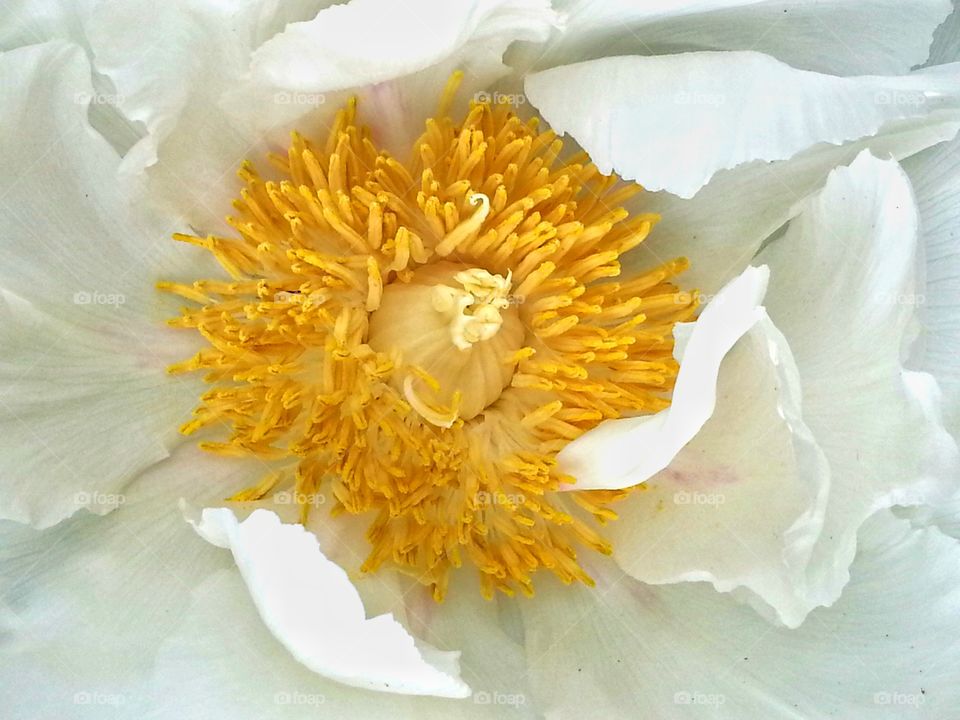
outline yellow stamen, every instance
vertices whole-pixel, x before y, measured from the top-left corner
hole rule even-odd
[[[577,562],[578,547],[609,553],[612,549],[591,526],[617,517],[608,507],[630,491],[559,493],[559,485],[574,481],[558,472],[554,456],[565,444],[607,419],[656,412],[667,406],[678,368],[673,358],[672,326],[693,316],[698,298],[671,283],[688,264],[681,258],[622,280],[619,258],[646,238],[658,217],[630,214],[619,205],[642,189],[602,175],[583,155],[561,163],[562,141],[499,105],[474,102],[459,125],[448,116],[461,76],[454,74],[406,165],[375,147],[368,130],[357,122],[355,100],[340,111],[328,138],[320,143],[294,133],[288,154],[271,158],[286,180],[266,183],[248,162],[238,173],[245,184],[230,222],[238,238],[174,236],[211,252],[233,279],[157,285],[193,304],[170,324],[198,331],[210,345],[169,372],[204,371],[211,386],[182,433],[228,427],[229,437],[200,444],[215,454],[258,457],[285,465],[231,499],[256,501],[291,481],[300,498],[327,484],[333,513],[375,513],[367,534],[372,547],[362,569],[373,572],[385,563],[406,569],[443,599],[451,571],[467,559],[479,570],[483,593],[532,594],[532,574],[546,568],[565,582],[593,583]]]

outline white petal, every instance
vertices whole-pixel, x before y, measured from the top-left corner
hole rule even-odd
[[[118,510],[101,519],[81,514],[43,532],[10,522],[0,521],[0,633],[6,638],[0,646],[0,693],[4,698],[4,716],[16,718],[51,717],[75,718],[98,717],[109,711],[142,718],[151,700],[141,694],[152,677],[155,654],[191,605],[191,589],[205,577],[227,566],[226,555],[197,541],[176,507],[177,497],[185,494],[201,502],[212,502],[243,479],[237,463],[209,457],[188,446],[181,446],[172,458],[151,470],[124,490]],[[236,627],[222,610],[217,621]]]
[[[211,456],[185,444],[171,457],[126,488],[120,508],[102,519],[79,515],[43,532],[10,522],[0,522],[0,685],[5,718],[104,718],[202,720],[224,716],[237,720],[299,720],[308,711],[373,720],[388,717],[401,719],[494,718],[499,709],[456,700],[402,696],[358,690],[320,677],[296,661],[266,629],[229,554],[199,541],[176,506],[182,496],[206,506],[254,482],[263,469],[258,463]],[[442,625],[433,616],[447,611],[411,592],[391,574],[383,571],[355,583],[367,607],[392,611],[429,640],[447,644],[460,641],[466,632],[477,632],[465,652],[464,673],[490,688],[508,668],[519,678],[522,672],[521,651],[498,630],[495,606],[475,598],[469,624],[452,609]],[[329,557],[344,539],[342,526],[322,546]],[[505,667],[487,669],[483,664],[498,651],[510,660]],[[455,633],[450,626],[459,620],[460,629]]]
[[[575,477],[577,483],[564,489],[626,488],[640,483],[667,466],[684,445],[692,439],[713,413],[716,401],[716,383],[722,360],[734,345],[764,314],[760,306],[766,289],[768,274],[765,267],[747,269],[718,294],[705,308],[696,323],[675,330],[678,342],[675,353],[681,361],[671,406],[655,415],[606,421],[567,445],[558,455],[561,470]]]
[[[957,445],[940,424],[936,383],[928,374],[903,370],[900,355],[910,335],[916,292],[917,209],[907,177],[895,162],[877,160],[865,151],[850,167],[834,170],[821,194],[809,202],[784,235],[765,248],[757,258],[770,265],[771,283],[765,304],[772,319],[789,341],[802,380],[804,419],[827,456],[833,478],[824,526],[807,571],[809,603],[832,603],[848,577],[846,571],[855,551],[857,527],[879,508],[943,500],[952,493],[958,473]]]
[[[267,0],[246,0],[233,7],[206,1],[195,2],[188,12],[175,3],[159,5],[142,0],[106,0],[94,6],[85,19],[85,29],[96,59],[97,71],[109,77],[117,88],[115,102],[130,120],[143,124],[147,134],[134,150],[135,161],[148,165],[156,162],[158,145],[171,134],[179,121],[197,105],[208,115],[214,110],[217,97],[232,82],[236,82],[246,72],[251,52],[264,38],[282,30],[286,23],[309,17],[327,3],[316,1],[278,4]]]
[[[0,245],[0,385],[0,431],[5,449],[0,454],[0,516],[47,527],[83,507],[102,514],[113,508],[120,489],[146,467],[167,456],[169,447],[178,442],[177,430],[196,401],[201,381],[166,377],[165,365],[192,355],[194,341],[163,326],[164,319],[175,314],[177,305],[167,303],[155,289],[156,280],[178,276],[186,265],[206,267],[196,254],[170,240],[174,219],[159,220],[133,207],[115,177],[120,158],[86,121],[90,93],[89,68],[79,47],[53,42],[12,51],[0,56],[0,122],[6,130],[0,137],[5,176],[0,182],[0,209],[5,229]]]
[[[459,677],[458,653],[429,652],[429,661],[417,647],[414,639],[390,614],[366,619],[362,600],[344,571],[324,556],[315,537],[300,524],[283,524],[274,512],[257,510],[241,523],[229,508],[206,508],[196,528],[200,535],[217,546],[230,548],[263,622],[296,659],[318,674],[352,686],[394,693],[448,697],[468,697],[470,689]]]
[[[950,0],[917,0],[906,4],[897,0],[836,0],[812,3],[805,0],[663,0],[639,3],[628,0],[563,0],[556,5],[566,15],[566,31],[545,49],[545,55],[537,65],[560,64],[601,56],[672,53],[689,50],[753,50],[769,54],[799,68],[839,75],[905,72],[926,60],[932,34],[950,11]]]
[[[614,171],[653,190],[664,189],[683,197],[692,197],[717,171],[755,160],[783,160],[819,142],[839,143],[872,135],[888,122],[924,115],[956,102],[960,86],[960,75],[952,65],[901,77],[873,77],[841,78],[797,70],[767,56],[752,52],[694,53],[656,57],[612,57],[555,68],[526,77],[526,95],[557,132],[571,134],[604,173]]]
[[[371,128],[375,142],[402,158],[409,156],[412,142],[423,132],[424,121],[435,113],[441,91],[455,69],[464,72],[455,107],[464,111],[470,97],[509,72],[501,59],[505,49],[516,40],[537,41],[546,39],[556,18],[546,0],[472,0],[455,4],[439,0],[414,0],[400,4],[378,0],[359,0],[327,9],[311,21],[293,24],[255,53],[252,63],[252,85],[242,88],[229,99],[229,109],[239,116],[252,105],[260,109],[259,115],[249,117],[252,131],[263,133],[280,126],[287,130],[305,111],[296,105],[315,97],[330,114],[352,94],[358,95],[362,121]],[[317,112],[311,122],[300,119],[301,127],[317,127]]]
[[[49,2],[39,3],[28,0],[8,0],[0,6],[0,52],[56,39],[81,42],[83,38],[82,21],[78,7],[81,3],[53,0]]]
[[[798,212],[804,199],[821,188],[830,170],[839,165],[849,164],[864,149],[868,148],[875,156],[901,159],[956,136],[960,123],[953,115],[934,114],[928,117],[888,124],[874,137],[841,145],[819,144],[789,159],[772,163],[756,161],[731,170],[720,171],[693,199],[683,199],[666,192],[644,193],[633,201],[635,212],[657,212],[663,219],[648,239],[624,258],[624,274],[655,265],[670,257],[686,256],[693,262],[682,278],[686,286],[698,289],[709,298],[748,265],[763,242]]]
[[[924,271],[923,282],[914,298],[921,329],[910,366],[934,374],[944,394],[944,410],[947,426],[956,437],[960,437],[960,139],[935,148],[908,160],[904,165],[916,192],[921,220],[921,240]]]
[[[123,109],[146,124],[149,134],[126,156],[123,171],[133,181],[146,171],[150,198],[170,204],[205,232],[221,232],[221,218],[231,212],[230,201],[237,191],[233,173],[245,158],[264,165],[266,153],[286,147],[292,129],[323,139],[337,110],[353,95],[359,95],[360,119],[373,127],[375,140],[407,155],[410,141],[423,131],[423,121],[433,114],[445,82],[456,68],[466,69],[463,93],[467,96],[507,71],[500,59],[504,48],[515,39],[545,38],[554,17],[546,0],[500,0],[467,4],[420,0],[400,5],[380,0],[367,0],[329,7],[329,0],[292,4],[253,0],[239,12],[222,3],[204,3],[201,10],[189,13],[136,0],[115,11],[106,6],[99,15],[100,26],[91,30],[91,42],[123,96]],[[164,45],[153,47],[158,24],[166,29]],[[389,45],[388,62],[379,55],[374,63],[370,53]],[[149,25],[139,21],[146,14],[155,18]]]
[[[761,718],[768,720],[833,717],[854,720],[938,719],[951,717],[960,702],[960,646],[953,641],[960,604],[960,546],[935,530],[912,530],[907,523],[882,515],[865,527],[850,585],[834,607],[816,610],[799,630],[772,627],[746,608],[700,584],[654,588],[592,567],[597,589],[558,587],[540,590],[534,603],[523,604],[531,678],[545,717],[668,718],[672,720]]]
[[[953,11],[940,27],[936,30],[930,52],[928,63],[932,65],[953,62],[960,60],[960,5],[954,0],[953,5]]]
[[[762,610],[773,606],[784,624],[796,627],[810,609],[803,597],[805,565],[822,527],[830,480],[826,459],[802,419],[799,376],[785,339],[764,315],[724,358],[717,389],[717,409],[698,435],[675,457],[668,468],[648,479],[643,488],[615,507],[619,518],[604,529],[619,565],[635,579],[654,584],[707,580],[722,593],[745,587],[756,595],[750,597]]]
[[[833,603],[846,581],[860,523],[878,508],[946,497],[955,482],[956,448],[937,421],[936,390],[929,375],[900,372],[899,353],[910,310],[895,302],[910,293],[917,218],[909,184],[895,163],[879,161],[864,152],[851,167],[834,171],[821,194],[807,202],[785,236],[775,240],[757,259],[770,262],[771,284],[766,303],[786,340],[768,319],[758,323],[722,365],[717,413],[668,467],[622,504],[621,519],[608,530],[619,564],[635,578],[655,584],[704,579],[723,591],[748,589],[747,599],[767,614],[771,607],[783,624],[797,627],[814,606]]]
[[[279,88],[306,91],[333,91],[375,84],[422,70],[457,53],[464,53],[465,73],[484,74],[503,70],[501,55],[508,44],[515,40],[543,40],[553,19],[545,0],[495,0],[491,2],[447,3],[436,0],[408,0],[401,4],[376,0],[354,0],[351,4],[332,7],[310,21],[293,24],[255,53],[252,65],[254,77]]]

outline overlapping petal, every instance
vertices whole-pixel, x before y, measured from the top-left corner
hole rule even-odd
[[[169,241],[178,218],[159,219],[134,207],[115,177],[120,160],[113,149],[89,126],[87,111],[92,92],[88,65],[80,48],[58,42],[17,49],[0,56],[0,121],[6,129],[0,140],[5,176],[0,182],[0,211],[6,220],[0,250],[0,430],[5,450],[0,456],[0,516],[45,527],[84,507],[101,514],[113,508],[122,485],[165,456],[177,437],[176,428],[194,401],[199,387],[194,381],[173,381],[165,376],[165,365],[191,352],[188,343],[165,328],[162,320],[173,308],[162,305],[153,284],[162,277],[177,277],[187,263],[205,262]]]
[[[466,697],[471,690],[459,677],[458,653],[418,647],[415,640],[389,613],[366,619],[363,603],[344,570],[324,556],[315,537],[300,524],[283,524],[275,513],[259,508],[240,523],[230,508],[207,508],[198,521],[191,521],[200,536],[212,544],[231,550],[260,615],[273,634],[299,661],[315,672],[348,685],[387,692],[445,697]]]
[[[896,0],[834,0],[813,3],[803,0],[661,0],[639,3],[628,0],[560,0],[555,4],[565,17],[565,29],[547,47],[531,49],[530,57],[537,57],[537,67],[565,64],[601,56],[662,54],[702,50],[755,50],[778,58],[795,67],[838,75],[877,73],[901,74],[926,61],[933,33],[950,11],[950,0],[921,0],[907,4]]]
[[[925,116],[956,104],[960,98],[960,75],[955,66],[942,66],[899,77],[864,76],[844,79],[795,69],[758,52],[700,52],[656,57],[609,57],[550,69],[527,76],[524,87],[531,102],[558,133],[569,133],[590,155],[599,168],[635,180],[651,190],[666,190],[681,197],[690,198],[719,171],[755,160],[773,161],[787,159],[816,143],[838,144],[872,135],[890,122]]]
[[[917,530],[885,513],[869,522],[861,536],[861,550],[845,593],[833,607],[815,611],[799,630],[773,627],[744,606],[697,583],[653,588],[613,573],[599,574],[597,589],[554,587],[523,608],[531,679],[546,718],[590,716],[624,720],[640,717],[686,719],[799,718],[841,717],[847,720],[939,719],[949,717],[960,700],[960,686],[954,681],[960,669],[960,652],[952,638],[960,605],[960,546],[934,529]]]
[[[813,607],[834,602],[846,581],[859,525],[879,508],[944,499],[953,492],[958,470],[957,445],[940,424],[935,383],[928,374],[904,371],[900,360],[914,308],[918,215],[908,178],[894,161],[880,161],[865,151],[849,168],[836,169],[820,194],[806,202],[784,236],[773,241],[756,259],[770,265],[771,283],[766,302],[771,320],[756,325],[721,368],[718,412],[668,468],[647,481],[648,489],[634,494],[610,532],[618,561],[634,578],[653,583],[708,579],[720,590],[749,589],[760,610],[773,609],[782,622],[796,627]],[[618,452],[640,452],[627,434]],[[604,463],[615,452],[606,447]]]

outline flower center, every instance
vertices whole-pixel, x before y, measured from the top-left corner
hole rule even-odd
[[[386,286],[379,308],[370,315],[368,342],[372,349],[392,354],[400,372],[393,374],[392,383],[423,419],[439,427],[450,428],[457,418],[471,420],[498,398],[513,376],[510,357],[523,346],[524,331],[516,308],[509,295],[511,279],[477,268],[470,268],[445,261],[422,267],[414,272],[409,283]]]
[[[628,214],[620,205],[640,188],[600,174],[583,154],[559,163],[563,143],[502,107],[476,102],[459,124],[445,113],[456,86],[456,75],[406,165],[376,148],[367,130],[357,124],[355,102],[340,112],[325,142],[313,142],[295,133],[287,155],[272,157],[280,181],[264,181],[249,163],[244,165],[237,217],[227,218],[237,237],[174,236],[212,252],[231,278],[159,285],[192,302],[171,325],[196,330],[210,345],[169,372],[204,371],[211,386],[182,432],[208,434],[201,446],[211,452],[269,460],[278,469],[231,499],[250,502],[292,484],[305,522],[312,498],[322,487],[335,513],[372,513],[365,572],[389,563],[411,573],[443,599],[451,570],[466,561],[478,568],[483,594],[532,592],[532,574],[546,568],[564,581],[593,582],[576,561],[578,546],[611,552],[593,526],[616,517],[609,505],[629,491],[558,492],[559,485],[576,481],[558,471],[555,456],[567,443],[606,419],[659,411],[667,406],[678,368],[672,356],[674,323],[692,318],[697,300],[670,282],[687,264],[680,258],[623,279],[618,258],[644,240],[657,216]]]

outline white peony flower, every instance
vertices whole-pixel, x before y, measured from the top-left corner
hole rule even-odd
[[[6,0],[0,8],[0,249],[0,430],[0,620],[4,718],[257,718],[953,718],[960,706],[960,529],[960,236],[960,12],[946,0],[651,0],[387,0],[315,1]]]

